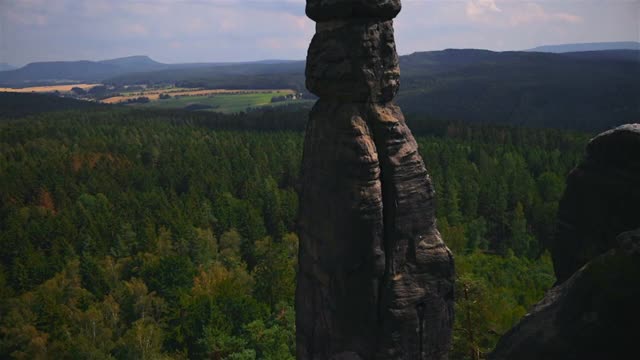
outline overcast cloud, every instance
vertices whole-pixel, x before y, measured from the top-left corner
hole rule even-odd
[[[133,55],[148,55],[159,61],[172,63],[183,62],[244,61],[266,59],[303,59],[315,25],[304,16],[304,0],[0,0],[0,61],[16,65],[45,60],[98,60]],[[481,48],[495,50],[519,50],[547,44],[611,41],[638,41],[640,37],[640,0],[546,0],[530,1],[502,0],[403,0],[403,10],[396,22],[397,43],[400,54],[448,48]]]

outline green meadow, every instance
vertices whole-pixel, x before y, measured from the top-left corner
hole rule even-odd
[[[194,109],[205,111],[213,111],[225,113],[236,113],[246,111],[250,108],[254,108],[272,106],[279,106],[295,104],[312,104],[313,100],[291,100],[273,103],[270,101],[273,97],[283,95],[279,92],[275,91],[274,92],[262,93],[232,94],[220,94],[201,96],[183,96],[173,97],[166,99],[154,101],[144,104],[133,104],[129,106],[160,108],[161,109],[182,109],[190,107],[194,107]],[[197,109],[197,106],[202,106],[202,109]]]

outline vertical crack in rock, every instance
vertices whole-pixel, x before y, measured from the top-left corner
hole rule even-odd
[[[446,359],[451,341],[454,277],[453,257],[443,242],[437,229],[435,218],[434,190],[416,143],[399,108],[392,102],[399,88],[400,72],[393,31],[393,19],[400,10],[400,0],[307,0],[307,15],[318,23],[308,52],[306,73],[308,89],[320,97],[310,114],[304,146],[299,232],[300,236],[299,269],[296,297],[297,355],[298,360],[397,359]]]

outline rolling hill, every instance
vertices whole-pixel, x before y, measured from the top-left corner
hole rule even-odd
[[[207,79],[217,77],[218,74],[239,75],[278,74],[284,72],[289,72],[293,69],[299,70],[305,67],[299,67],[300,61],[280,60],[266,60],[253,62],[235,63],[194,63],[166,64],[158,62],[146,56],[133,56],[101,61],[71,61],[37,62],[28,64],[21,68],[0,72],[0,87],[18,87],[64,83],[85,82],[101,82],[111,78],[116,82],[121,79],[128,83],[144,83],[156,81],[170,81],[174,79]]]
[[[304,61],[289,61],[280,63],[268,62],[240,63],[232,64],[220,64],[205,66],[185,68],[178,67],[166,70],[125,74],[106,80],[107,83],[118,85],[129,84],[157,84],[168,83],[186,87],[199,87],[233,89],[276,89],[287,88],[303,91],[305,82],[304,71],[305,65]]]
[[[145,56],[133,56],[129,57],[95,62],[93,61],[63,61],[30,63],[21,68],[0,73],[0,84],[6,86],[19,86],[37,84],[46,84],[58,82],[92,82],[101,81],[107,78],[117,76],[121,74],[143,71],[149,71],[165,69],[170,66],[156,62]]]
[[[150,71],[165,69],[169,68],[172,65],[163,64],[151,59],[147,56],[131,56],[129,57],[119,58],[115,59],[100,61],[100,64],[115,66],[121,70],[125,72]]]
[[[402,72],[401,87],[397,100],[407,114],[445,120],[588,130],[600,130],[624,123],[640,121],[640,56],[640,51],[622,50],[564,53],[560,54],[531,52],[497,52],[470,49],[422,52],[400,57],[400,63]],[[242,89],[255,88],[283,88],[304,89],[304,61],[275,64],[237,64],[187,69],[177,69],[122,75],[107,81],[116,84],[139,83],[174,83],[184,86]]]
[[[640,121],[640,51],[593,52],[560,54],[515,52],[498,53],[482,50],[446,50],[441,52],[417,53],[401,58],[402,86],[397,101],[406,113],[425,114],[441,119],[529,126],[598,130],[629,122]]]
[[[640,50],[614,50],[559,53],[529,52],[498,52],[470,49],[448,49],[442,51],[420,52],[400,57],[402,84],[397,100],[407,114],[445,120],[587,130],[600,130],[624,123],[640,121]],[[9,76],[27,75],[36,82],[54,74],[62,78],[74,75],[85,81],[101,81],[113,85],[134,84],[173,84],[183,87],[194,87],[240,89],[293,89],[301,91],[305,90],[304,61],[268,61],[247,63],[187,64],[164,65],[146,57],[133,57],[99,62],[47,63],[31,64],[19,70],[0,73],[0,83]]]
[[[608,42],[586,43],[565,44],[553,45],[546,45],[527,50],[527,51],[536,52],[562,53],[573,52],[596,51],[615,50],[640,50],[640,42],[629,41],[627,42]]]
[[[0,71],[7,71],[16,69],[15,67],[7,63],[2,62],[1,64],[0,62]]]

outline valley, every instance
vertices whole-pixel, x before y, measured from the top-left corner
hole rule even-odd
[[[397,57],[391,22],[368,17],[375,26],[360,34],[363,17],[327,19],[340,11],[317,12],[321,36],[314,37],[307,60],[209,61],[227,59],[223,33],[211,42],[211,29],[204,30],[202,47],[213,53],[191,53],[178,42],[166,43],[162,31],[147,34],[163,39],[160,52],[149,52],[138,44],[120,51],[75,53],[69,57],[98,59],[141,51],[158,57],[159,62],[146,55],[97,60],[33,62],[19,68],[0,64],[0,359],[205,359],[228,360],[360,359],[427,359],[486,360],[513,335],[514,324],[530,321],[539,300],[549,296],[586,256],[580,252],[585,238],[611,227],[610,241],[621,231],[638,227],[633,204],[638,203],[637,170],[638,128],[589,142],[598,132],[640,119],[640,48],[633,42],[552,45],[517,51],[454,49],[415,52]],[[635,272],[626,272],[614,297],[588,282],[588,297],[578,288],[580,316],[564,318],[586,329],[601,315],[606,316],[640,271],[636,260]],[[281,53],[282,41],[237,42],[238,48],[257,52],[237,59],[256,59],[264,45],[278,50],[264,59],[303,58],[305,53]],[[147,30],[142,25],[112,38],[132,36],[142,43]],[[163,3],[163,7],[205,7],[199,1]],[[597,315],[587,307],[590,298],[605,299]],[[387,356],[376,347],[389,339],[405,342],[387,347]],[[306,0],[321,7],[352,1]],[[341,345],[324,356],[312,352],[333,344]],[[535,345],[529,357],[507,356],[496,359],[538,359]],[[573,341],[575,330],[565,330],[559,341]],[[250,8],[286,6],[250,1]],[[622,337],[612,330],[609,334],[605,347]],[[28,60],[0,57],[2,61],[24,65]],[[546,325],[527,341],[551,333]],[[565,234],[583,226],[589,236]],[[41,59],[68,59],[49,51]],[[635,309],[638,295],[631,298],[624,309]],[[375,336],[358,338],[384,323]],[[314,7],[297,9],[299,15],[314,13]],[[502,3],[491,12],[509,11]],[[144,2],[145,21],[152,6]],[[400,0],[377,1],[399,6]],[[353,338],[357,346],[344,352]],[[596,216],[581,211],[594,207]]]
[[[164,86],[106,86],[102,84],[70,84],[68,85],[55,85],[20,88],[0,88],[0,93],[28,93],[49,94],[62,97],[111,105],[124,105],[134,107],[169,109],[181,109],[195,111],[214,111],[224,113],[237,113],[265,107],[296,106],[310,107],[314,101],[310,99],[304,99],[303,95],[291,89],[216,89],[176,87],[172,85]]]
[[[598,131],[640,119],[640,51],[630,49],[553,53],[518,51],[498,52],[474,49],[447,49],[440,51],[417,52],[399,57],[403,77],[396,102],[408,113],[437,119],[478,123],[496,123],[506,125],[592,131]],[[282,61],[232,63],[161,64],[147,57],[132,57],[92,63],[76,62],[31,64],[17,70],[0,72],[0,87],[20,87],[59,77],[81,84],[104,84],[68,95],[110,104],[123,103],[133,106],[205,110],[231,113],[259,107],[288,105],[310,107],[315,99],[305,88],[305,61]],[[271,98],[282,96],[285,91],[297,94],[296,99],[272,103]],[[170,95],[172,99],[158,99],[162,93]],[[36,88],[46,91],[67,88]]]

